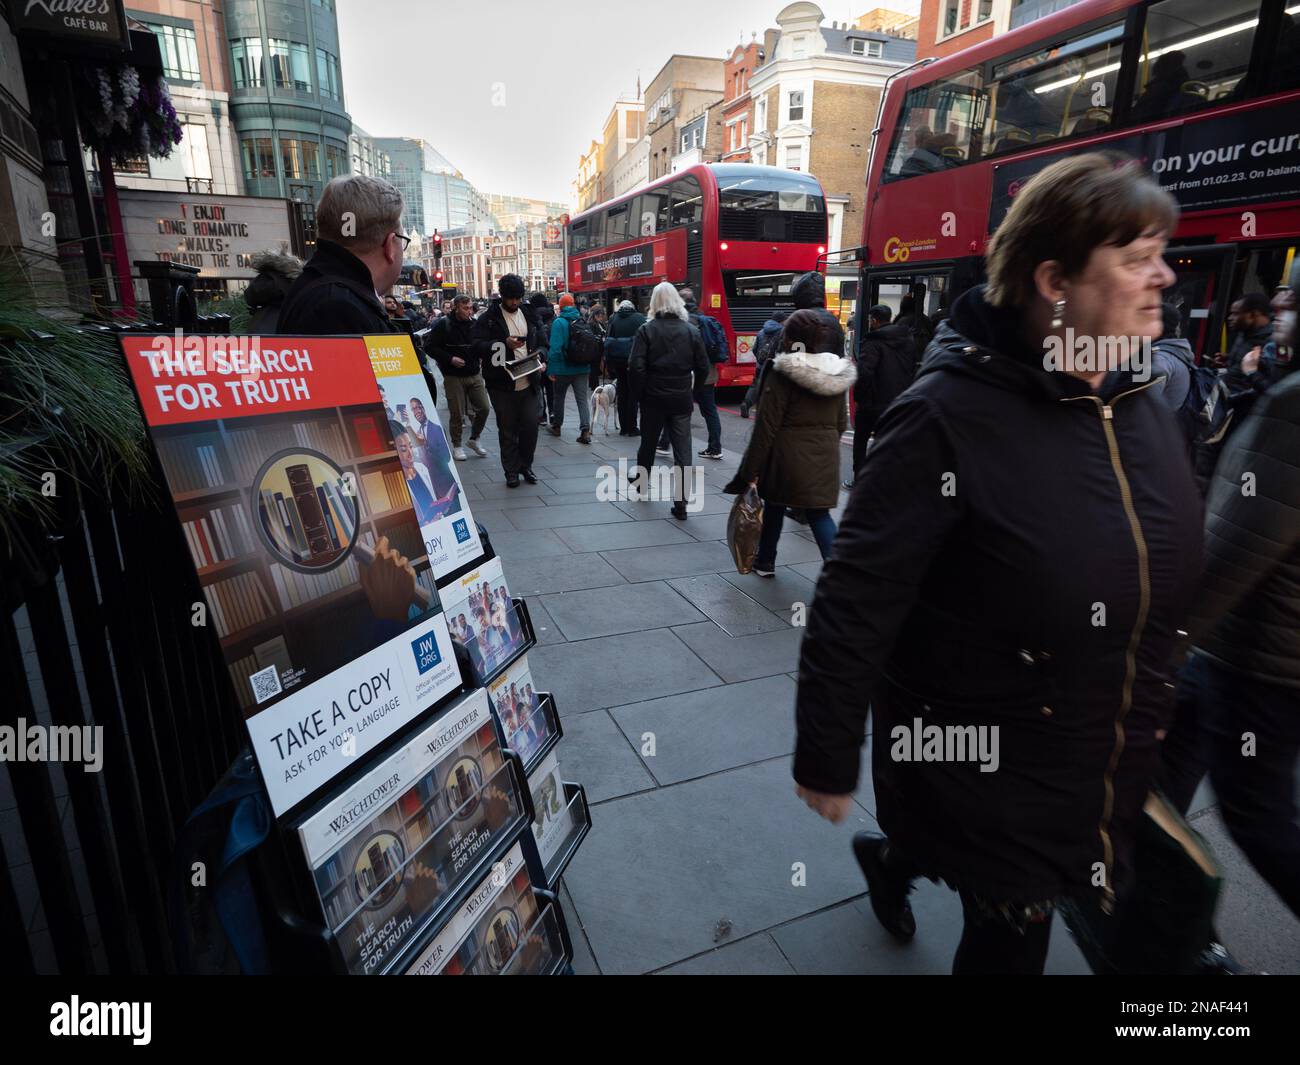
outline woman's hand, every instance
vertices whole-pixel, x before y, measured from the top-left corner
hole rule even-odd
[[[846,817],[853,803],[852,794],[834,795],[819,792],[796,785],[796,793],[814,811],[833,824],[838,824]]]

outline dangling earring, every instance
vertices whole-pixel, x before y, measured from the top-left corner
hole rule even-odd
[[[1063,318],[1066,302],[1065,298],[1061,298],[1053,303],[1053,316],[1051,322],[1051,329],[1059,329],[1064,323]]]

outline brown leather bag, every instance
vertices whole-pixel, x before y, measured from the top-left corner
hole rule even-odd
[[[750,485],[738,494],[729,513],[727,525],[727,543],[738,572],[743,575],[750,573],[758,550],[763,520],[763,503],[754,485]]]

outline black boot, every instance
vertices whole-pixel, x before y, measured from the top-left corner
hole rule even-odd
[[[916,930],[915,919],[908,898],[912,885],[910,878],[887,866],[886,861],[889,845],[884,837],[869,832],[859,832],[853,836],[853,851],[867,881],[873,912],[883,927],[896,938],[906,942],[913,938]]]

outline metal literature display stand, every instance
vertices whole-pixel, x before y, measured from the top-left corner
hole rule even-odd
[[[276,338],[258,348],[248,337],[236,357],[270,351],[299,374],[289,386],[235,380],[232,357],[206,361],[155,354],[147,337],[123,340],[123,349],[168,489],[227,664],[231,711],[244,720],[250,744],[218,787],[229,816],[228,838],[247,841],[201,938],[222,924],[243,971],[358,974],[553,974],[569,972],[573,950],[557,894],[561,876],[591,826],[583,787],[559,780],[554,751],[563,734],[554,695],[533,690],[525,656],[537,639],[525,600],[510,597],[487,531],[473,519],[454,460],[438,451],[440,428],[405,362],[415,363],[405,338]],[[466,591],[456,628],[448,624],[447,595]],[[260,923],[259,935],[233,935],[234,928]],[[415,573],[415,588],[401,586],[401,568]]]

